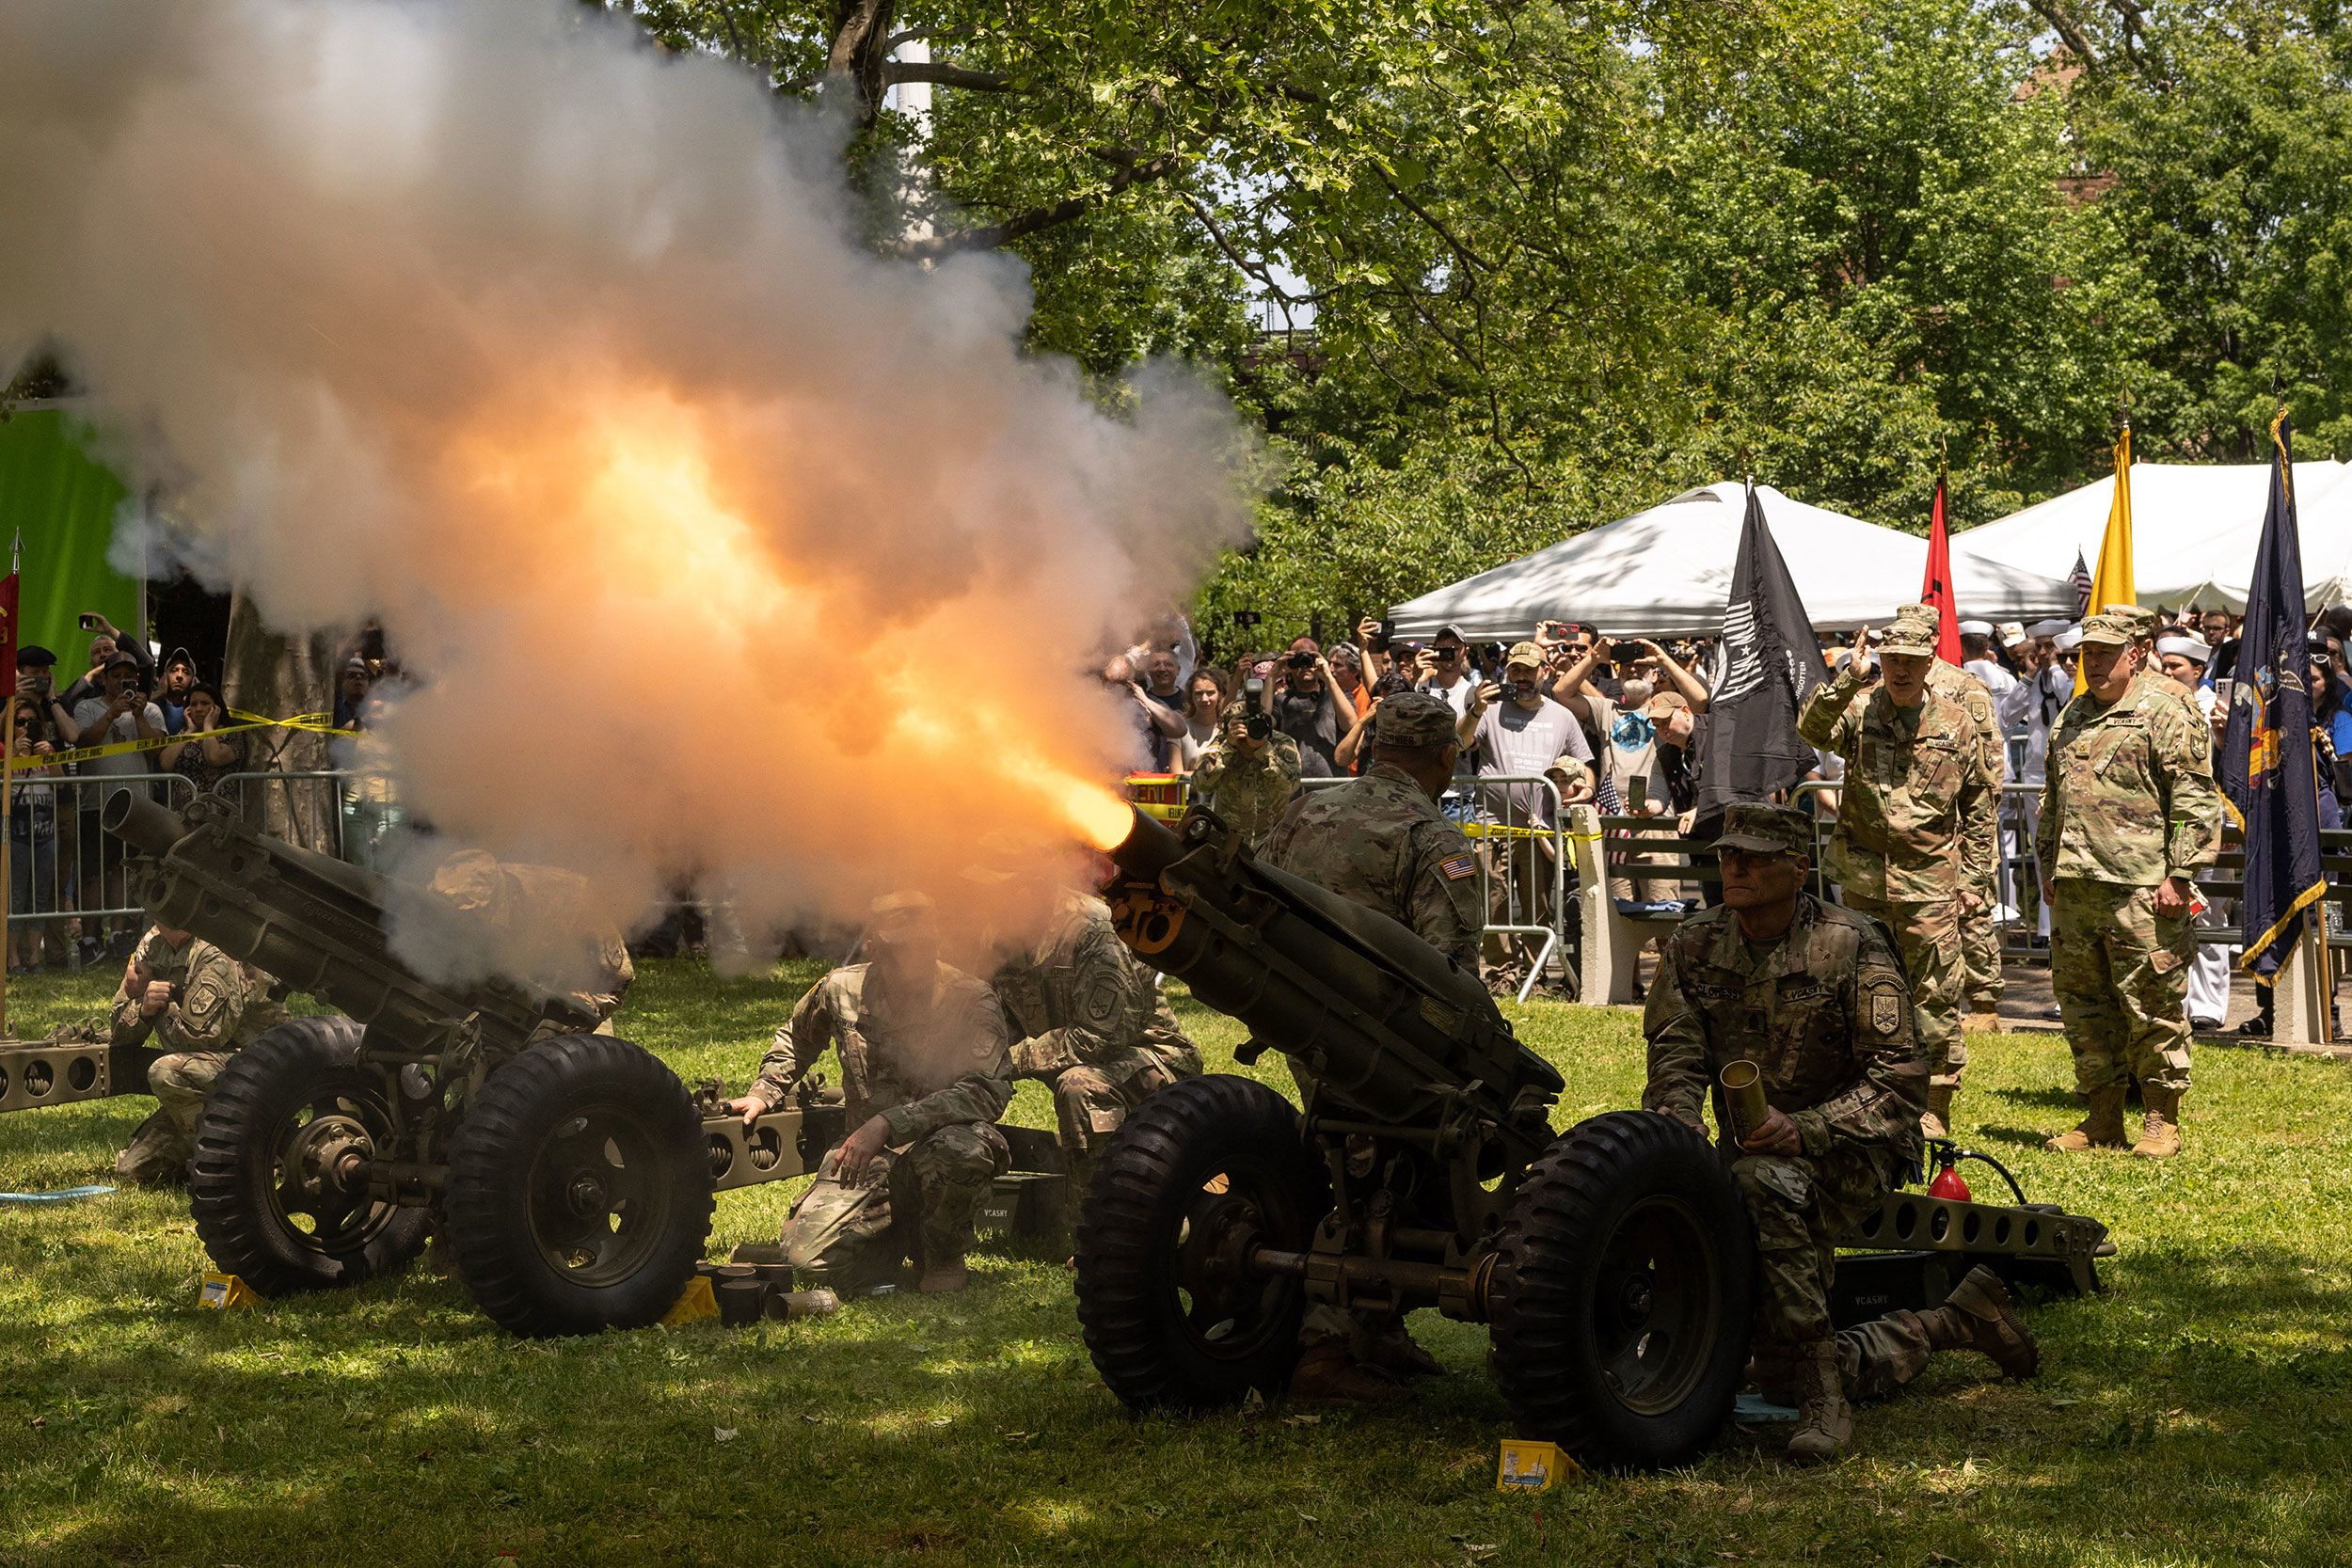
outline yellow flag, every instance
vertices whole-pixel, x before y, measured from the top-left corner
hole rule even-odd
[[[2126,424],[2114,450],[2115,474],[2114,493],[2085,615],[2095,613],[2111,605],[2136,604],[2130,491],[2131,431]],[[2074,689],[2077,696],[2087,689],[2087,671],[2078,659]]]

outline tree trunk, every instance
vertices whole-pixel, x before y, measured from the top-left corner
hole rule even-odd
[[[224,696],[230,706],[271,718],[332,709],[334,689],[331,650],[322,635],[292,641],[267,626],[243,592],[232,596],[224,665]],[[309,779],[265,784],[248,780],[243,790],[244,817],[250,825],[299,847],[338,853],[342,807],[331,780]],[[332,768],[326,736],[304,731],[255,731],[246,767],[249,771],[310,772]]]

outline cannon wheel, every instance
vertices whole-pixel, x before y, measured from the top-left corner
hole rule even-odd
[[[1556,1138],[1518,1188],[1509,1209],[1491,1297],[1494,1364],[1502,1390],[1521,1434],[1557,1442],[1589,1468],[1646,1469],[1685,1464],[1713,1440],[1729,1417],[1748,1355],[1755,1240],[1743,1204],[1716,1153],[1702,1136],[1674,1118],[1646,1112],[1617,1112],[1593,1117]]]
[[[388,1151],[392,1134],[389,1078],[357,1062],[361,1028],[345,1017],[310,1017],[276,1024],[229,1059],[207,1098],[196,1130],[190,1181],[191,1212],[197,1231],[215,1265],[266,1297],[353,1285],[405,1265],[424,1244],[429,1224],[427,1212],[347,1195],[323,1176],[321,1160],[361,1138],[377,1152]]]
[[[1077,1310],[1090,1356],[1110,1389],[1133,1411],[1165,1407],[1194,1411],[1238,1404],[1253,1388],[1271,1398],[1286,1386],[1296,1362],[1305,1293],[1296,1278],[1255,1276],[1240,1265],[1254,1243],[1303,1251],[1330,1205],[1327,1178],[1305,1143],[1298,1114],[1279,1094],[1251,1079],[1216,1074],[1182,1081],[1156,1093],[1129,1117],[1095,1164],[1075,1230]]]
[[[667,1066],[637,1046],[611,1037],[572,1035],[543,1041],[497,1069],[471,1101],[453,1145],[444,1210],[446,1234],[457,1273],[481,1309],[509,1331],[525,1338],[573,1335],[653,1324],[676,1302],[703,1254],[713,1212],[711,1176],[700,1118],[681,1083]]]

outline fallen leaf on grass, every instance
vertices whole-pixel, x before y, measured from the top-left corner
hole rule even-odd
[[[739,1434],[739,1429],[732,1429],[714,1427],[713,1435],[715,1441],[723,1443],[734,1440]]]
[[[45,1417],[33,1417],[28,1424],[34,1429],[43,1428],[47,1423]]]
[[[1321,1424],[1323,1418],[1319,1415],[1290,1415],[1282,1418],[1283,1424],[1294,1426],[1310,1426]]]

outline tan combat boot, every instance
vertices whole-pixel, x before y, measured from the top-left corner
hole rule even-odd
[[[2179,1109],[2183,1091],[2143,1085],[2144,1115],[2142,1132],[2131,1150],[2137,1156],[2158,1159],[2169,1158],[2181,1152],[2183,1147],[2179,1130]]]
[[[1923,1136],[1931,1138],[1945,1138],[1949,1136],[1950,1106],[1955,1090],[1953,1085],[1931,1085],[1928,1090],[1926,1107],[1920,1118],[1920,1126]]]
[[[1918,1315],[1931,1350],[1972,1349],[1988,1355],[2010,1379],[2029,1379],[2039,1369],[2039,1347],[2016,1312],[2013,1300],[2002,1279],[1989,1267],[1979,1266],[1972,1270],[1949,1294],[1944,1307]]]
[[[1290,1402],[1305,1403],[1386,1403],[1409,1398],[1406,1388],[1382,1369],[1359,1364],[1344,1339],[1331,1339],[1313,1344],[1305,1351],[1289,1382],[1287,1395]]]
[[[2125,1146],[2122,1113],[2126,1088],[2121,1084],[2091,1091],[2089,1097],[2090,1112],[2075,1128],[2045,1141],[2045,1149],[2062,1152],[2080,1152],[2094,1148],[2121,1148]]]
[[[1851,1413],[1844,1393],[1835,1341],[1826,1339],[1792,1349],[1791,1370],[1800,1398],[1800,1423],[1786,1450],[1787,1462],[1801,1466],[1825,1464],[1836,1459],[1852,1435]]]

